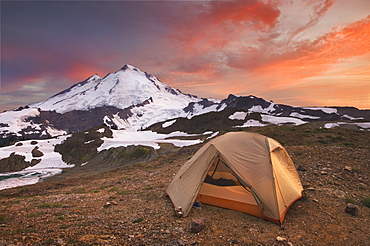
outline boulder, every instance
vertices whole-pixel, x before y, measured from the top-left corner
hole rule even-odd
[[[360,211],[359,205],[358,207],[357,205],[350,203],[349,203],[346,205],[345,212],[350,214],[354,216],[355,216],[359,215]]]

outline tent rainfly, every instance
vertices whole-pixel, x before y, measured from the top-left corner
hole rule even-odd
[[[229,132],[210,141],[197,151],[195,155],[183,165],[166,190],[176,210],[181,210],[183,217],[188,215],[195,201],[221,207],[240,211],[281,224],[289,207],[302,196],[303,187],[293,162],[283,146],[275,140],[257,133],[243,132]]]

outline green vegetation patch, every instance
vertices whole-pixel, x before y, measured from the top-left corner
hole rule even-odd
[[[60,203],[43,203],[36,206],[38,208],[61,208],[62,206],[62,204]]]
[[[345,199],[346,203],[350,203],[355,204],[356,202],[356,200],[354,198],[348,197],[346,198]]]
[[[135,219],[134,218],[133,223],[139,223],[143,221],[144,219],[140,217],[140,218]]]
[[[104,126],[104,133],[100,133],[103,131],[98,131],[101,127],[95,127],[85,131],[72,134],[72,136],[68,138],[62,143],[55,146],[55,152],[61,153],[63,161],[67,163],[72,164],[80,165],[87,162],[97,154],[97,149],[104,141],[100,138],[107,137],[111,137],[112,133],[110,129]]]
[[[2,224],[6,223],[6,219],[5,215],[0,215],[0,224]]]
[[[120,189],[118,187],[114,187],[112,188],[111,188],[107,191],[110,192],[118,192]]]
[[[79,194],[83,194],[87,193],[87,190],[85,188],[81,187],[82,188],[78,188],[74,190],[73,189],[73,193]]]
[[[369,208],[370,208],[370,197],[367,197],[363,199],[363,205]]]
[[[158,156],[154,148],[140,145],[136,146],[135,145],[131,145],[126,147],[121,146],[116,148],[112,148],[105,150],[103,150],[98,153],[90,160],[88,165],[91,167],[102,167],[100,166],[108,167],[106,166],[113,167],[118,167],[132,165],[142,162],[146,162]]]

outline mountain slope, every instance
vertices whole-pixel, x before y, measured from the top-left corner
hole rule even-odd
[[[106,125],[112,129],[121,129],[133,131],[149,129],[165,132],[186,129],[201,134],[203,129],[221,130],[226,127],[243,127],[288,124],[299,125],[311,122],[330,122],[330,127],[341,126],[366,129],[370,129],[370,110],[361,110],[351,107],[311,108],[297,107],[279,104],[253,96],[240,96],[230,95],[224,100],[217,100],[209,98],[200,98],[184,93],[161,82],[157,78],[130,65],[125,65],[121,69],[102,78],[95,74],[86,80],[78,83],[44,101],[36,103],[11,111],[0,113],[0,146],[10,145],[20,140],[35,139],[45,139],[55,136],[83,131],[96,126]],[[162,130],[173,124],[170,128]],[[200,123],[202,127],[197,127]]]

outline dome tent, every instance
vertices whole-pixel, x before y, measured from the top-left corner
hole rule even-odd
[[[302,197],[303,188],[294,164],[283,146],[274,139],[256,133],[244,132],[229,132],[210,141],[197,151],[195,155],[183,165],[170,184],[166,191],[174,205],[175,209],[181,209],[184,217],[188,215],[195,201],[199,201],[203,203],[240,211],[281,224],[289,207],[298,199]]]

